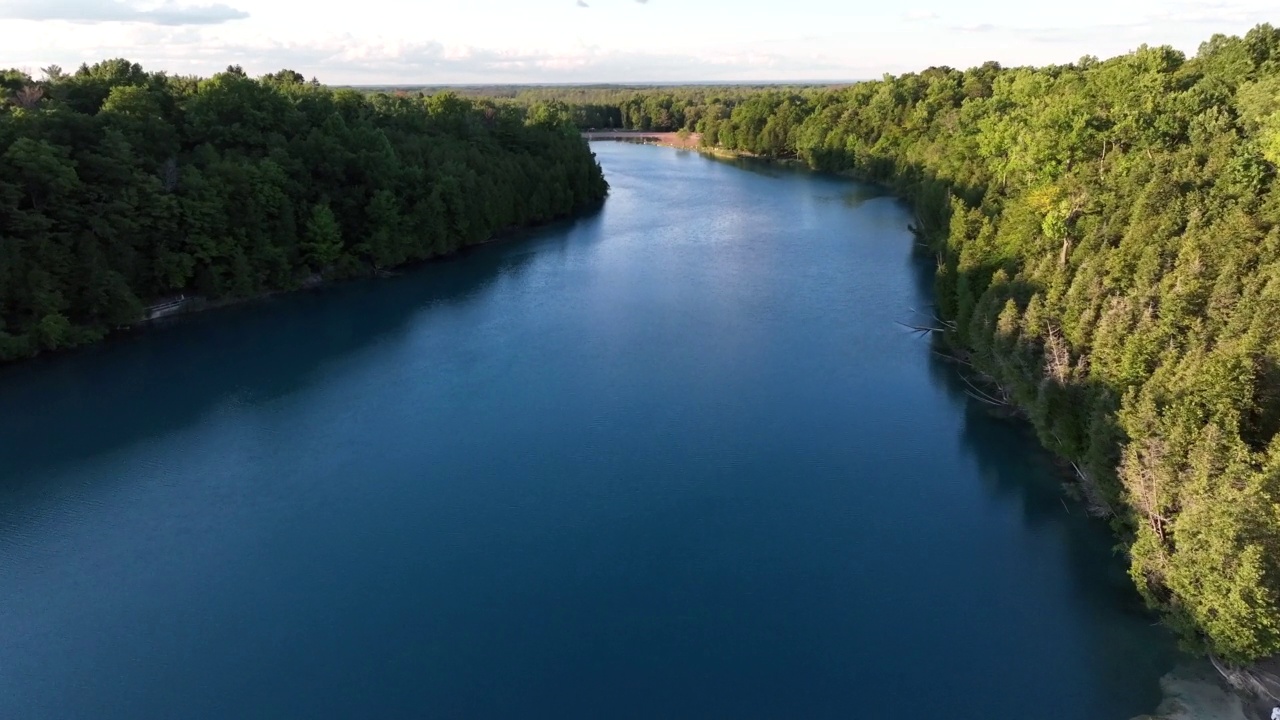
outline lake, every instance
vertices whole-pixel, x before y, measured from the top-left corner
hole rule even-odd
[[[928,322],[932,271],[914,252],[907,207],[865,185],[765,164],[717,161],[664,147],[595,143],[613,191],[599,213],[384,279],[283,296],[204,314],[84,351],[0,369],[0,716],[15,718],[842,718],[1123,719],[1156,709],[1160,678],[1179,661],[1170,636],[1143,612],[1105,525],[1062,496],[1062,474],[1021,424],[991,416],[927,342],[895,322]]]

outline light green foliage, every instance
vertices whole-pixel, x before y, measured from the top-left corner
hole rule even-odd
[[[340,258],[343,249],[342,245],[341,230],[327,202],[315,204],[307,222],[302,246],[304,259],[313,270],[322,272],[329,269]]]
[[[573,122],[572,110],[564,101],[553,100],[534,103],[527,109],[526,124],[556,130],[572,134],[577,132]]]
[[[1265,158],[1273,164],[1280,164],[1280,73],[1242,85],[1237,93],[1241,118],[1247,127],[1256,133],[1260,150]]]

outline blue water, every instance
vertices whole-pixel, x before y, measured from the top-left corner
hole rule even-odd
[[[724,163],[668,149],[604,143],[594,146],[614,191],[599,214],[388,278],[219,310],[86,351],[0,370],[0,718],[939,718],[1102,720],[1152,711],[1160,696],[1157,679],[1176,662],[1168,636],[1141,612],[1104,526],[1061,499],[1060,475],[1018,424],[989,417],[924,341],[894,323],[929,305],[929,269],[913,256],[906,209],[864,185],[761,165]]]

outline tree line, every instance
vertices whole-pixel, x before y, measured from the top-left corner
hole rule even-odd
[[[1239,664],[1280,653],[1280,246],[1280,30],[1263,24],[1241,37],[1213,36],[1191,58],[1169,47],[1148,47],[1105,61],[1090,56],[1062,66],[1005,68],[993,62],[964,71],[943,67],[835,89],[767,90],[736,98],[728,112],[704,113],[694,124],[707,145],[774,158],[796,158],[814,169],[848,174],[890,186],[916,206],[918,228],[936,262],[937,327],[962,358],[989,381],[982,398],[1022,409],[1046,446],[1073,464],[1092,508],[1113,519],[1138,589],[1193,646]],[[702,101],[686,96],[689,104],[670,113],[687,120]],[[666,96],[656,93],[640,101],[663,105]]]
[[[322,279],[347,278],[449,253],[502,231],[563,217],[602,200],[608,190],[600,168],[576,129],[556,114],[442,93],[425,98],[328,89],[289,70],[253,79],[236,66],[207,79],[151,73],[126,60],[108,60],[67,73],[50,66],[39,81],[18,70],[0,71],[0,324],[0,361],[93,342],[117,327],[139,321],[150,304],[184,294],[217,301],[297,288]]]
[[[738,103],[765,91],[809,92],[821,88],[813,85],[725,85],[649,86],[600,84],[596,85],[554,86],[502,85],[431,86],[380,86],[357,88],[367,93],[391,93],[403,96],[428,96],[439,93],[451,93],[489,101],[525,110],[549,106],[557,107],[566,121],[581,129],[616,129],[671,132],[682,130],[696,131],[705,119],[725,120]]]

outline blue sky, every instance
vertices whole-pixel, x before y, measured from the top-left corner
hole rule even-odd
[[[0,0],[0,66],[37,70],[54,62],[67,68],[108,57],[127,57],[149,68],[207,75],[235,62],[254,75],[287,67],[332,83],[602,82],[862,79],[943,64],[963,68],[994,59],[1006,65],[1068,62],[1087,54],[1108,58],[1143,44],[1170,44],[1189,53],[1214,33],[1240,34],[1262,21],[1280,22],[1279,0],[1079,0],[1051,3],[1006,0],[865,2],[858,0],[383,0],[302,3],[295,0]]]

